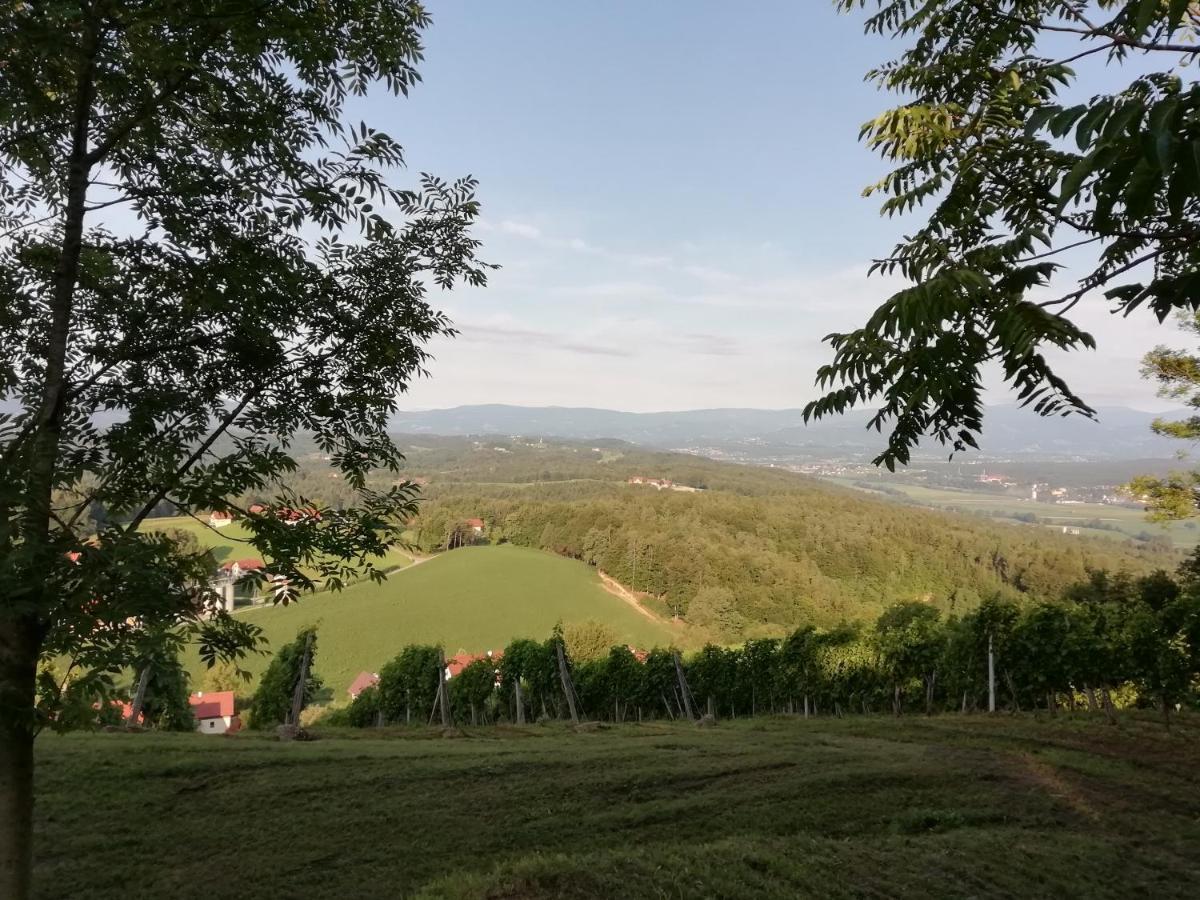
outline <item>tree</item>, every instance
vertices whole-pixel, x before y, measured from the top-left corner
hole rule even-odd
[[[479,725],[479,714],[486,711],[487,705],[495,693],[496,671],[496,663],[487,657],[474,660],[463,668],[459,674],[450,681],[449,685],[454,708],[461,712],[464,708],[469,710],[472,725]]]
[[[881,305],[861,330],[828,336],[834,359],[818,371],[818,383],[828,392],[805,408],[805,418],[821,418],[867,402],[879,404],[870,426],[891,431],[877,464],[905,464],[923,434],[957,450],[975,446],[982,424],[982,366],[996,363],[1022,403],[1042,415],[1095,413],[1052,368],[1042,351],[1094,347],[1094,340],[1068,317],[1078,303],[1102,293],[1124,315],[1146,305],[1161,320],[1177,309],[1193,309],[1200,284],[1200,160],[1195,150],[1200,84],[1180,77],[1196,54],[1200,15],[1187,0],[999,0],[993,3],[946,0],[836,0],[842,10],[875,5],[866,30],[906,42],[902,56],[870,72],[869,79],[906,99],[864,126],[861,137],[895,167],[866,193],[884,195],[883,211],[891,217],[930,204],[925,221],[871,269],[907,282]],[[1068,106],[1059,98],[1086,85],[1079,73],[1101,64],[1125,84],[1120,90]]]
[[[300,678],[303,659],[307,648],[310,655],[304,689],[303,705],[310,703],[323,686],[323,682],[313,671],[317,651],[316,628],[308,628],[299,632],[293,641],[281,647],[266,669],[251,700],[250,709],[250,728],[258,730],[267,729],[285,723],[290,715],[295,691]]]
[[[567,653],[573,661],[591,661],[604,658],[618,642],[618,634],[612,626],[592,619],[576,623],[569,623],[563,626],[563,637]]]
[[[1152,423],[1152,430],[1160,435],[1194,443],[1200,436],[1200,356],[1160,345],[1143,357],[1143,376],[1158,383],[1160,397],[1185,404],[1192,413],[1185,418],[1174,420],[1159,418]],[[1200,510],[1200,470],[1172,472],[1168,477],[1143,476],[1133,479],[1127,489],[1130,493],[1145,500],[1152,520],[1159,521],[1177,520],[1197,515]],[[1184,330],[1200,336],[1200,313],[1194,313],[1180,314],[1178,318]]]
[[[411,484],[368,491],[364,476],[374,468],[398,469],[401,457],[384,433],[398,393],[424,369],[426,340],[454,331],[428,301],[428,291],[486,279],[468,231],[478,212],[470,178],[451,183],[426,175],[417,191],[392,186],[386,174],[404,159],[394,139],[345,115],[347,100],[376,84],[398,95],[415,85],[427,15],[418,2],[379,0],[297,4],[272,0],[252,5],[216,0],[135,4],[87,1],[9,4],[0,18],[4,78],[0,80],[0,275],[6,300],[0,313],[0,392],[9,410],[0,419],[0,865],[0,895],[20,900],[30,894],[35,679],[39,658],[66,655],[75,667],[115,670],[128,663],[135,622],[185,626],[199,638],[205,660],[234,656],[254,640],[256,629],[213,610],[204,567],[165,537],[142,532],[143,519],[167,503],[180,511],[233,510],[229,498],[251,490],[270,496],[279,476],[296,468],[288,448],[299,431],[310,434],[356,493],[357,504],[335,512],[281,492],[246,522],[255,548],[278,578],[275,599],[287,602],[319,582],[336,588],[387,550],[397,518],[414,512]],[[107,514],[94,535],[87,524],[97,506]],[[66,509],[52,498],[79,495]]]

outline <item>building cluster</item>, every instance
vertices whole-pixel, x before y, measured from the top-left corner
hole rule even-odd
[[[703,489],[692,486],[682,484],[678,484],[669,479],[652,478],[643,476],[632,476],[626,482],[631,485],[645,485],[653,487],[657,490],[670,490],[682,492],[697,492]]]

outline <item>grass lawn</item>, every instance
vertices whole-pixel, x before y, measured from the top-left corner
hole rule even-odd
[[[1200,720],[1185,720],[1169,735],[1152,719],[1125,719],[1119,728],[1065,715],[1056,718],[1008,717],[739,721],[704,730],[680,724],[631,725],[578,735],[559,726],[473,730],[453,741],[422,731],[327,733],[313,743],[283,744],[258,734],[232,736],[106,734],[46,735],[38,739],[37,897],[79,900],[273,898],[316,900],[391,898],[905,897],[1192,898],[1200,881]]]
[[[383,583],[360,582],[339,593],[319,593],[286,608],[268,606],[245,609],[237,614],[262,627],[273,649],[292,639],[301,628],[319,622],[316,670],[339,701],[345,698],[345,689],[360,671],[376,671],[409,643],[442,643],[448,655],[461,651],[477,653],[505,647],[514,637],[547,638],[557,622],[569,623],[595,619],[612,625],[620,639],[643,647],[671,644],[671,630],[649,619],[604,590],[595,571],[582,563],[540,551],[504,545],[462,548],[393,574]],[[254,657],[245,665],[256,674],[266,667],[269,657]],[[195,679],[201,676],[200,663],[195,659],[189,664]]]

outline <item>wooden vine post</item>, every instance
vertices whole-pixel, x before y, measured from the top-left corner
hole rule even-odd
[[[695,721],[695,716],[692,704],[691,693],[687,683],[679,652],[673,651],[674,664],[684,709],[688,721]]]
[[[519,674],[514,680],[514,689],[516,708],[516,721],[518,725],[525,725],[525,714],[523,698]]]
[[[568,669],[562,643],[561,641],[556,641],[556,650],[560,677],[570,714],[572,723],[578,725],[580,721],[575,701],[575,693],[572,680]]]
[[[307,636],[299,670],[299,675],[294,690],[288,724],[299,727],[300,717],[304,704],[307,680],[310,663],[313,638],[313,634],[310,630]]]
[[[147,661],[140,672],[136,689],[131,705],[127,725],[132,726],[138,725],[142,714],[145,696],[151,671],[151,663]]]
[[[438,653],[439,670],[438,671],[439,681],[438,702],[443,728],[451,728],[451,715],[444,652],[439,646]]]

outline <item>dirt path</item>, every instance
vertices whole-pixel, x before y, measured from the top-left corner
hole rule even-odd
[[[654,622],[670,627],[675,624],[669,620],[659,616],[641,604],[633,592],[602,571],[597,570],[603,586],[606,591],[624,601],[631,606],[639,613]]]

